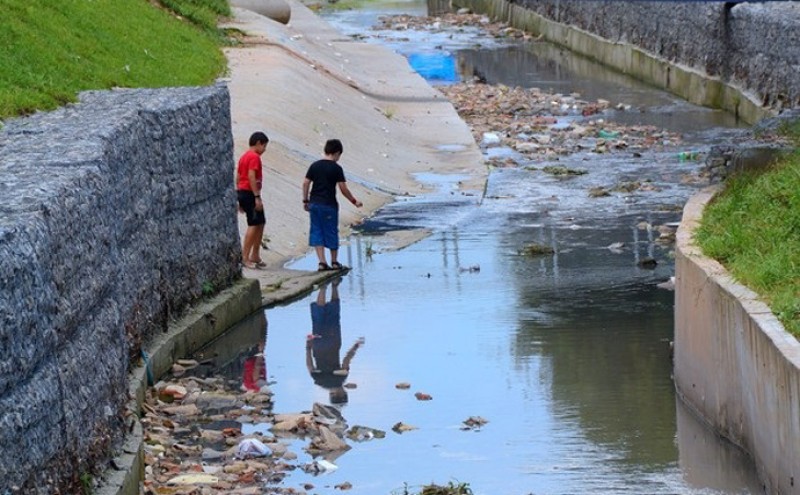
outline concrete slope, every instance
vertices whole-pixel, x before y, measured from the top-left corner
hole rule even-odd
[[[329,138],[341,138],[345,149],[341,162],[352,191],[365,205],[358,211],[346,201],[341,202],[340,222],[345,229],[398,195],[415,195],[425,191],[410,175],[417,172],[456,173],[470,176],[464,188],[481,189],[488,172],[469,129],[446,99],[411,69],[403,57],[382,47],[355,41],[342,35],[300,3],[291,1],[291,21],[284,25],[246,10],[234,9],[235,19],[229,25],[245,32],[247,37],[243,46],[226,50],[230,69],[228,84],[231,93],[233,129],[236,157],[247,149],[247,139],[253,131],[264,130],[272,141],[263,157],[266,167],[264,192],[267,217],[265,234],[269,239],[269,250],[263,252],[263,257],[275,271],[288,260],[307,252],[308,217],[301,204],[301,183],[308,165],[321,156],[324,143]],[[275,274],[267,270],[245,270],[245,276],[261,279],[264,286],[275,282]],[[243,216],[239,215],[241,233],[245,228]]]

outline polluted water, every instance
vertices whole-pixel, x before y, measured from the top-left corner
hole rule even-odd
[[[425,18],[425,4],[406,4],[324,14],[329,21],[363,42],[381,43],[411,59],[414,53],[433,53],[430,83],[439,86],[470,125],[491,169],[485,191],[463,191],[459,183],[464,177],[422,173],[415,177],[433,192],[399,199],[365,220],[343,244],[339,258],[351,269],[318,286],[303,299],[256,314],[189,359],[159,386],[161,397],[180,395],[172,404],[151,405],[153,417],[162,417],[164,407],[188,407],[184,397],[194,395],[194,427],[186,427],[182,455],[165,446],[159,484],[181,474],[179,459],[195,459],[199,471],[232,489],[255,489],[254,493],[310,493],[395,494],[420,493],[425,485],[463,486],[475,494],[756,494],[762,488],[746,455],[705,428],[677,399],[671,376],[673,237],[685,200],[708,183],[702,172],[703,157],[713,146],[744,135],[745,129],[729,115],[693,106],[564,51],[520,35],[495,37],[484,20]],[[516,111],[494,114],[481,103],[491,98]],[[291,268],[315,270],[317,260],[312,255],[292,262]],[[420,240],[397,250],[397,233]]]

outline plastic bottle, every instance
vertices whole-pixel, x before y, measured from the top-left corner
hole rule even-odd
[[[698,157],[698,152],[692,151],[683,151],[678,154],[678,157],[680,161],[685,161],[696,160]]]
[[[619,136],[619,132],[615,131],[608,131],[604,129],[602,129],[598,131],[597,136],[600,138],[607,139],[611,139],[616,138]]]

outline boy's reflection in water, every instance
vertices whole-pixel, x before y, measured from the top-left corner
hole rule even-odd
[[[362,337],[349,349],[341,363],[339,355],[341,348],[340,304],[338,288],[342,277],[338,277],[330,283],[331,289],[330,300],[326,300],[327,292],[327,284],[320,287],[316,301],[310,304],[312,324],[312,334],[308,336],[306,343],[306,365],[315,383],[329,391],[330,400],[332,404],[346,403],[348,399],[344,384],[349,373],[350,363],[358,349],[364,342]]]
[[[258,352],[254,355],[247,357],[244,363],[242,386],[245,391],[252,391],[256,392],[260,391],[263,386],[267,385],[266,374],[266,366],[264,353],[265,345],[265,341],[263,340],[259,343]]]

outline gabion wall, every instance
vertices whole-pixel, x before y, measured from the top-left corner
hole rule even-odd
[[[240,253],[232,175],[233,155],[229,94],[224,84],[210,87],[83,92],[78,104],[6,123],[0,134],[0,387],[0,493],[52,494],[72,485],[123,436],[121,414],[127,395],[127,376],[131,360],[138,357],[142,344],[164,330],[169,322],[201,295],[228,287],[239,275]]]
[[[685,65],[735,84],[752,93],[765,106],[777,110],[800,107],[800,79],[797,72],[800,62],[800,3],[790,1],[761,3],[711,2],[619,2],[580,0],[509,0],[552,20],[577,27],[612,41],[630,43],[673,63]]]

